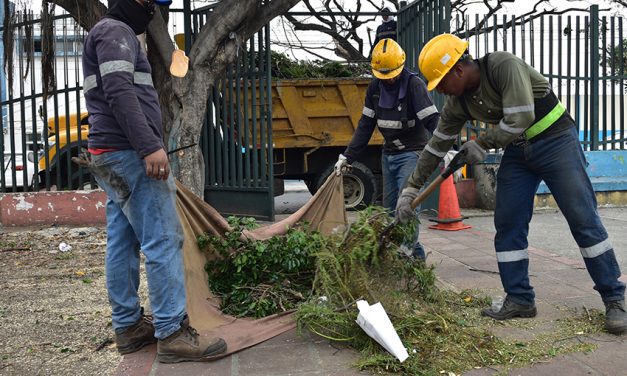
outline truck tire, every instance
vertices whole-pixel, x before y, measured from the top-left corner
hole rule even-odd
[[[343,177],[344,183],[345,206],[347,210],[361,210],[374,203],[377,196],[377,189],[376,180],[371,170],[365,165],[358,162],[353,162],[351,170],[345,173]],[[329,175],[334,172],[334,165],[331,165],[321,173],[316,181],[316,191],[323,185]]]

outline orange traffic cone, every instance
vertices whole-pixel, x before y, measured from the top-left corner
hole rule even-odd
[[[437,219],[429,219],[432,221],[437,222],[437,224],[429,226],[429,228],[441,230],[454,231],[471,228],[472,226],[463,224],[462,220],[465,218],[461,216],[458,199],[452,175],[443,181],[440,187],[439,206]]]

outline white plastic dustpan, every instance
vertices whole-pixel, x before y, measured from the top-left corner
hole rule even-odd
[[[359,312],[356,322],[365,332],[382,346],[390,353],[399,359],[400,362],[405,361],[409,356],[390,320],[381,303],[371,305],[366,301],[360,300],[356,302]]]

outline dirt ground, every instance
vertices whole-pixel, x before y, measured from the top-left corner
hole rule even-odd
[[[109,375],[115,370],[120,359],[115,348],[105,285],[104,262],[106,235],[104,228],[84,228],[49,227],[24,229],[0,229],[0,375]],[[59,250],[62,242],[72,246],[71,250]],[[142,289],[142,297],[147,294]],[[145,280],[141,283],[145,289]]]

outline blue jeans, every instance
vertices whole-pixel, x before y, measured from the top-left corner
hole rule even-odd
[[[107,243],[105,263],[107,288],[109,300],[112,310],[112,322],[114,330],[119,333],[139,320],[141,313],[138,291],[140,280],[140,248],[145,256],[145,263],[151,309],[154,319],[155,337],[162,339],[177,331],[186,313],[185,308],[186,299],[182,255],[182,230],[176,210],[176,188],[172,175],[165,181],[151,178],[146,175],[145,163],[134,150],[122,150],[92,156],[92,171],[99,185],[106,193],[108,197],[106,208],[107,226]]]
[[[520,304],[530,304],[534,302],[535,294],[529,282],[528,271],[529,260],[527,236],[533,212],[534,197],[541,180],[545,181],[567,221],[571,232],[580,249],[589,273],[604,302],[620,300],[624,297],[625,284],[618,280],[621,274],[614,251],[597,211],[597,202],[591,182],[585,170],[587,163],[579,142],[575,127],[524,146],[508,145],[505,151],[497,175],[496,205],[494,218],[496,230],[495,245],[501,280],[505,291],[512,300]]]
[[[383,196],[383,206],[387,209],[394,213],[399,195],[406,184],[409,177],[414,170],[419,158],[420,152],[416,151],[409,151],[404,153],[394,154],[382,154]],[[426,256],[423,247],[418,240],[419,232],[419,224],[417,224],[414,239],[412,256],[420,258],[424,260]],[[417,215],[421,207],[416,207],[416,213]]]

